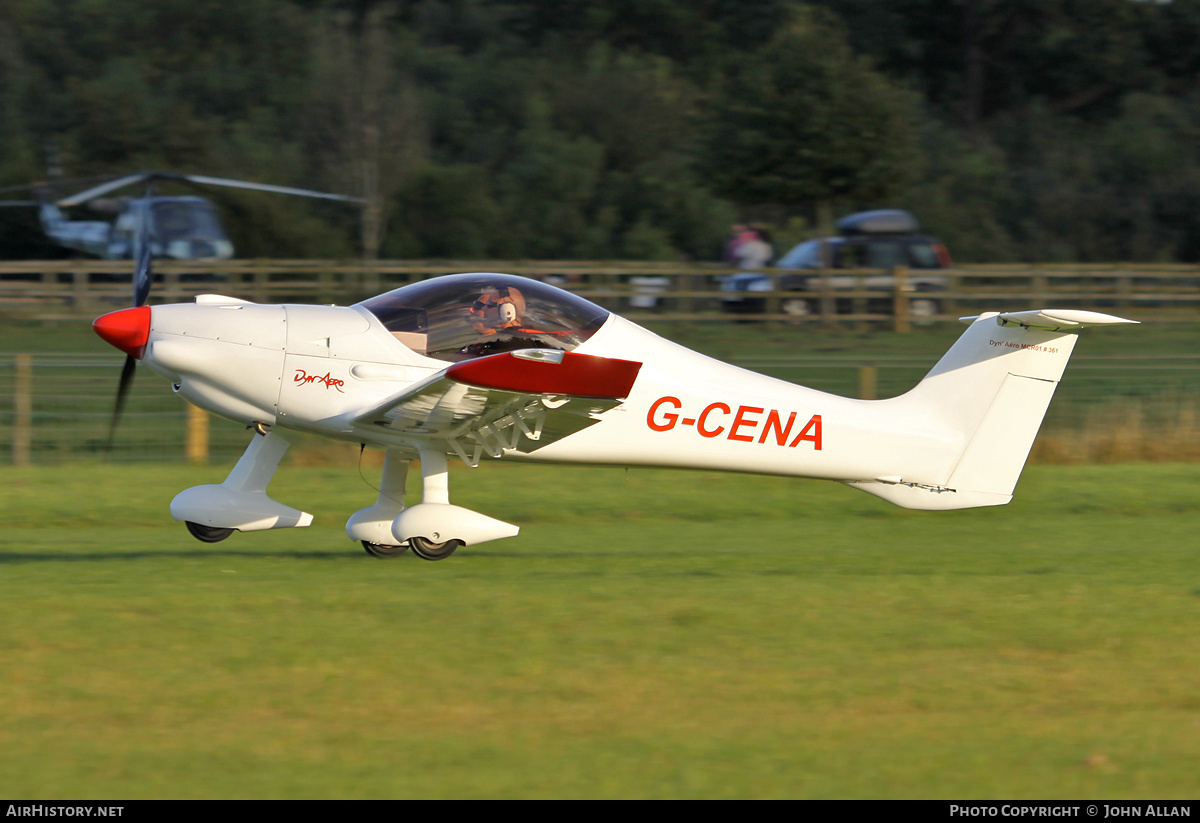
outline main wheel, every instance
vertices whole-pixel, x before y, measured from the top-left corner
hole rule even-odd
[[[464,545],[463,540],[452,539],[439,543],[420,537],[411,537],[409,542],[414,554],[426,560],[440,560],[450,556],[460,546]]]
[[[219,542],[229,537],[235,531],[231,528],[212,527],[189,521],[185,521],[185,525],[192,536],[201,541],[207,543],[214,543]]]
[[[360,542],[367,553],[375,557],[384,558],[388,558],[400,556],[409,549],[407,545],[392,545],[375,543],[365,540]]]

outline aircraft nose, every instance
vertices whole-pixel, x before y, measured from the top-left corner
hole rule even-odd
[[[136,359],[142,359],[150,332],[151,310],[148,305],[125,309],[103,315],[93,322],[93,328],[103,340]]]

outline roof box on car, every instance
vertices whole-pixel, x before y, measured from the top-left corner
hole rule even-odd
[[[848,215],[837,221],[837,228],[843,234],[896,234],[915,233],[919,228],[917,221],[910,213],[900,210],[875,210]]]

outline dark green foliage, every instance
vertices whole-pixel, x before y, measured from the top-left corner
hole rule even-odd
[[[0,6],[0,188],[41,180],[159,168],[366,194],[373,204],[363,215],[301,202],[217,195],[240,256],[343,256],[365,250],[387,256],[716,258],[727,226],[736,219],[764,219],[791,241],[791,228],[862,207],[909,207],[964,262],[1014,260],[1199,260],[1200,113],[1200,1],[974,0],[613,0],[175,0],[150,4],[129,0],[11,0]],[[54,255],[25,214],[0,209],[0,257]]]
[[[879,70],[922,94],[932,126],[926,141],[927,173],[902,200],[945,238],[959,260],[987,262],[1008,259],[1075,261],[1200,261],[1194,228],[1196,182],[1200,173],[1200,145],[1194,137],[1200,114],[1194,89],[1200,64],[1200,2],[1180,0],[1165,3],[1118,0],[873,0],[852,4],[822,0],[818,3],[840,15],[857,50],[876,59]]]
[[[919,160],[914,100],[854,53],[837,28],[811,15],[799,15],[778,31],[771,41],[735,68],[713,105],[711,130],[707,142],[712,174],[718,188],[736,200],[749,203],[778,203],[797,209],[819,202],[886,201],[915,178]]]

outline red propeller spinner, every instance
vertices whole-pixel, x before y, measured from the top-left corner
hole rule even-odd
[[[109,313],[97,318],[93,323],[93,328],[102,339],[134,358],[140,360],[144,354],[150,330],[151,310],[149,306],[139,306]]]

